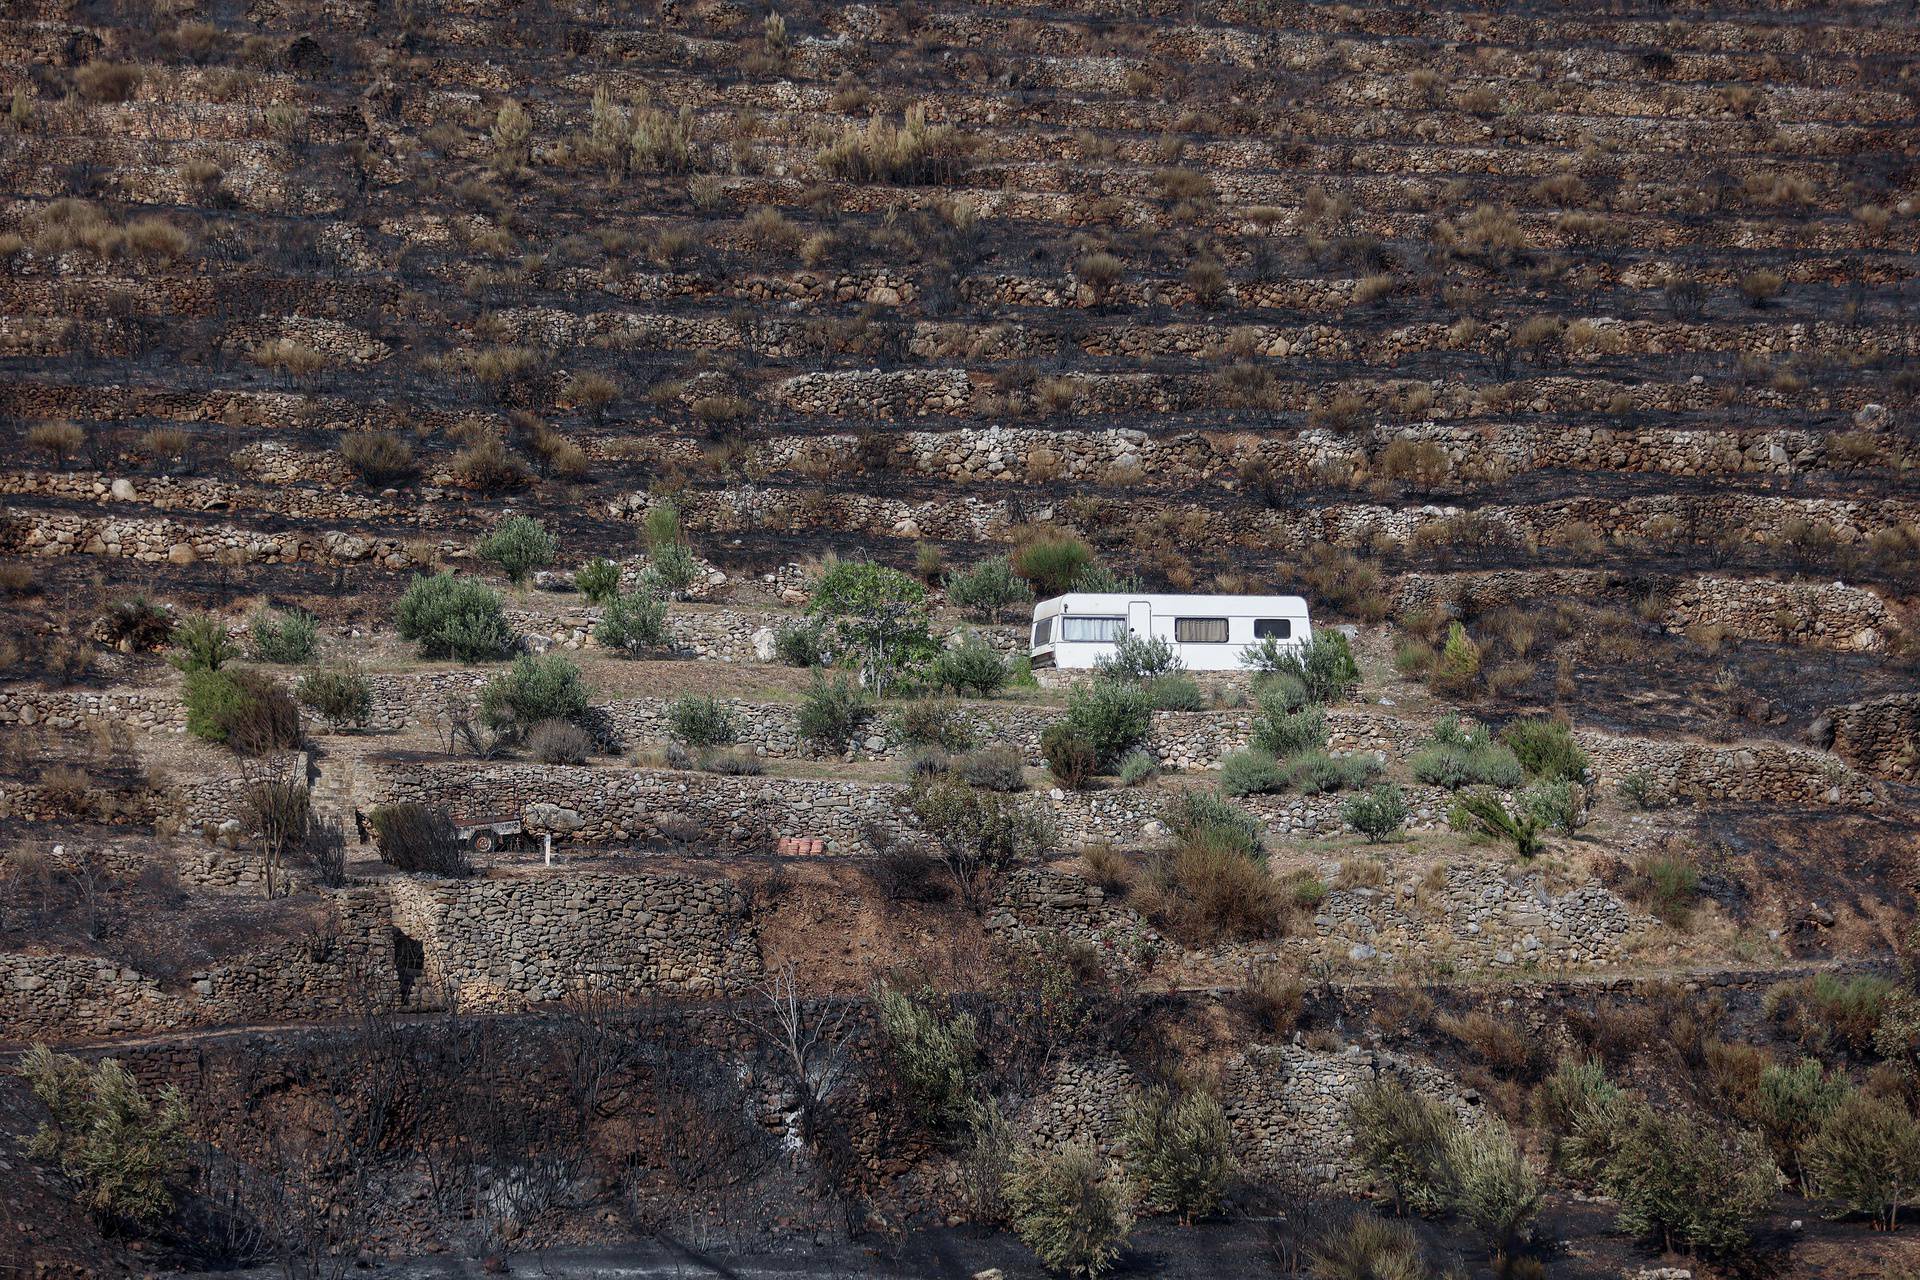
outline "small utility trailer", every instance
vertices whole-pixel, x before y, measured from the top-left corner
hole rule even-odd
[[[490,853],[499,848],[515,846],[520,843],[524,834],[523,822],[517,817],[482,817],[468,818],[455,816],[452,821],[460,843],[479,853]]]

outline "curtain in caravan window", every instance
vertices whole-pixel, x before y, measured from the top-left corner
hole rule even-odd
[[[1176,618],[1175,623],[1175,639],[1177,643],[1225,643],[1228,639],[1228,620],[1224,618]]]
[[[1062,640],[1070,642],[1115,643],[1126,630],[1125,617],[1083,616],[1068,615],[1062,618]]]

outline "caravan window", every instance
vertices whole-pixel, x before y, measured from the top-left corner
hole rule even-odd
[[[1291,619],[1283,618],[1274,619],[1256,619],[1254,623],[1254,635],[1257,640],[1270,638],[1284,640],[1290,639],[1292,634]]]
[[[1124,617],[1091,616],[1077,616],[1069,615],[1062,618],[1062,639],[1068,642],[1115,643],[1126,631],[1126,621]]]
[[[1054,618],[1047,617],[1036,620],[1033,626],[1032,647],[1044,647],[1052,642]]]
[[[1203,644],[1226,643],[1229,635],[1227,618],[1175,618],[1175,642],[1185,644],[1190,643]]]

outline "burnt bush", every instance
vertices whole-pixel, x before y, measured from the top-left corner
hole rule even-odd
[[[469,875],[471,870],[450,817],[446,812],[415,802],[402,802],[376,808],[367,815],[374,832],[379,856],[384,863],[402,871],[452,876]]]

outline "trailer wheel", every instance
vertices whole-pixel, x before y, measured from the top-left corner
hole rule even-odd
[[[494,833],[490,831],[480,831],[475,834],[472,840],[472,846],[479,853],[490,853],[496,849],[496,838]]]

